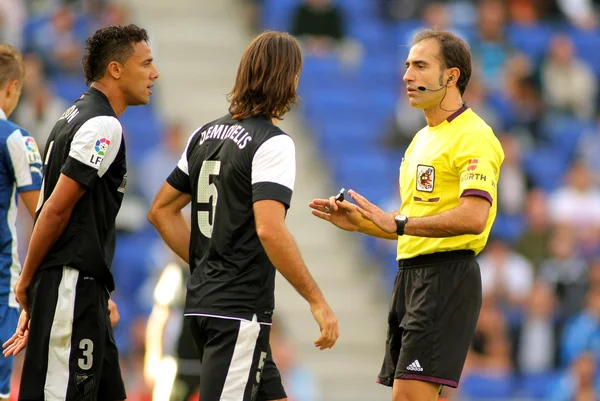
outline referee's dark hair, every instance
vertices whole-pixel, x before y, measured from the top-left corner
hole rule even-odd
[[[292,105],[297,102],[297,81],[302,68],[302,57],[300,45],[296,39],[288,33],[272,31],[266,31],[255,38],[244,52],[239,65],[234,88],[226,97],[230,103],[229,111],[233,118],[237,120],[245,119],[253,116],[262,115],[269,119],[276,118],[281,119],[284,114],[290,111]]]
[[[425,40],[430,39],[435,39],[440,45],[440,61],[442,64],[442,68],[458,68],[461,73],[457,82],[457,86],[461,95],[463,95],[469,82],[472,73],[471,54],[468,44],[461,38],[447,31],[439,31],[431,29],[427,29],[416,33],[413,39],[413,45]]]
[[[109,64],[114,61],[123,64],[134,54],[134,46],[136,43],[149,41],[148,35],[146,30],[133,24],[123,26],[110,26],[99,29],[86,41],[85,54],[82,62],[83,66],[84,77],[88,85],[103,78],[107,70]]]
[[[24,76],[24,67],[21,54],[10,44],[0,44],[0,88],[5,86],[8,83],[16,80],[19,81],[18,85],[22,84]]]

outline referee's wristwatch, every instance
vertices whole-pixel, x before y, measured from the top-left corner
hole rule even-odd
[[[400,236],[404,235],[404,230],[406,225],[408,221],[408,217],[404,215],[396,215],[394,219],[395,219],[397,229],[396,232],[398,236]]]

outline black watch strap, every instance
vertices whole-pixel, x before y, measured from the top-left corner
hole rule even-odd
[[[396,232],[398,236],[400,236],[404,235],[404,231],[406,223],[407,223],[408,219],[405,215],[404,218],[400,219],[395,218],[395,220],[397,228]]]

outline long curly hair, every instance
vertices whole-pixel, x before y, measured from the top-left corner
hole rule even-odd
[[[227,97],[230,104],[229,111],[234,119],[240,120],[259,115],[263,115],[269,119],[282,119],[283,115],[290,111],[293,104],[297,103],[298,96],[296,91],[298,79],[302,68],[302,55],[299,43],[294,37],[287,33],[272,31],[266,31],[255,38],[244,52],[239,65],[234,87]]]

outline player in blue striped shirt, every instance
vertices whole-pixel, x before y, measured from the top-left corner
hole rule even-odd
[[[28,132],[7,119],[16,107],[20,97],[24,74],[21,55],[11,45],[0,45],[0,342],[3,343],[12,337],[15,332],[19,315],[19,307],[13,291],[21,270],[17,249],[16,227],[17,207],[17,193],[30,213],[34,218],[42,181],[42,160],[35,141]],[[0,358],[0,401],[9,398],[13,360],[12,356],[7,358]]]

